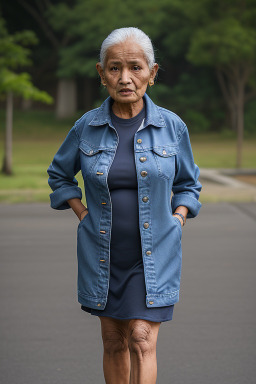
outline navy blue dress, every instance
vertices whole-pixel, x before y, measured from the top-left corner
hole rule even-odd
[[[139,226],[138,189],[134,153],[134,135],[140,126],[145,116],[145,105],[141,112],[133,118],[127,119],[122,119],[111,113],[112,122],[119,136],[119,141],[115,157],[110,168],[108,178],[108,184],[110,192],[112,205],[112,225],[110,249],[110,278],[107,304],[104,310],[98,310],[89,308],[82,305],[81,308],[93,315],[110,317],[118,319],[143,319],[158,322],[164,322],[172,319],[174,305],[159,307],[148,308],[146,305],[146,291],[142,256],[141,241]]]

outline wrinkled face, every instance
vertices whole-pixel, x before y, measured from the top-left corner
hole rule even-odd
[[[101,77],[102,82],[106,87],[111,97],[118,103],[136,103],[142,98],[146,91],[149,81],[154,80],[159,65],[155,64],[152,70],[149,69],[148,64],[144,55],[144,52],[140,45],[133,40],[127,40],[124,42],[113,46],[108,49],[105,61],[104,71],[101,67],[99,63],[97,63],[96,67]]]

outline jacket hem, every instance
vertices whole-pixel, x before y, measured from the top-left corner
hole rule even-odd
[[[172,305],[178,302],[179,300],[179,290],[175,291],[174,291],[168,294],[150,294],[146,295],[146,306],[149,308],[156,307],[160,307]]]
[[[178,290],[168,294],[154,294],[146,295],[146,305],[148,308],[157,307],[161,307],[173,305],[179,301],[179,290]],[[100,310],[104,310],[106,306],[107,300],[107,298],[90,296],[84,294],[80,292],[78,292],[78,302],[84,306],[86,306],[90,308]]]
[[[100,310],[104,310],[107,302],[107,300],[105,297],[101,297],[89,296],[84,294],[80,292],[78,292],[78,302],[84,306],[91,307],[89,308]]]

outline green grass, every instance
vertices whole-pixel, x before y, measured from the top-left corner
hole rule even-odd
[[[234,136],[228,137],[219,133],[220,134],[208,133],[210,134],[196,135],[191,135],[191,142],[195,161],[200,167],[209,168],[236,168],[236,139]],[[243,152],[242,156],[243,160],[242,165],[243,168],[256,168],[256,137],[245,138],[243,144]]]
[[[13,132],[14,140],[24,140],[28,141],[33,140],[40,140],[40,139],[49,141],[52,139],[56,140],[60,140],[71,127],[74,123],[81,115],[83,113],[78,113],[73,118],[65,119],[61,120],[56,118],[53,111],[14,111],[14,117]],[[0,110],[0,117],[1,127],[0,138],[2,138],[4,129],[5,119],[5,112],[2,110]]]
[[[29,141],[14,140],[13,145],[13,174],[9,176],[0,173],[0,202],[8,202],[13,203],[35,201],[49,201],[49,193],[52,192],[48,184],[48,178],[47,169],[51,162],[54,155],[58,149],[61,143],[61,140],[48,141],[36,140],[32,140],[30,137]],[[80,171],[76,177],[80,186],[83,186],[81,173]],[[3,158],[3,147],[0,150],[0,157]]]
[[[25,112],[19,111],[14,113],[13,152],[13,173],[10,177],[0,174],[0,202],[13,203],[21,202],[44,201],[49,202],[49,194],[52,191],[48,185],[48,175],[46,171],[60,145],[75,121],[83,113],[79,113],[73,119],[57,120],[54,116],[54,112],[44,111]],[[200,167],[215,168],[234,168],[236,155],[236,141],[233,135],[212,133],[201,135],[191,135],[191,140],[195,161]],[[252,137],[244,139],[243,155],[243,168],[256,168],[256,137]],[[3,159],[3,136],[5,117],[4,112],[0,110],[0,120],[1,126],[0,139],[1,143],[0,150],[0,159]],[[81,187],[84,185],[80,171],[76,177]]]

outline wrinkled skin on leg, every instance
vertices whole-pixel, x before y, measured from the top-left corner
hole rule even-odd
[[[106,384],[155,384],[157,376],[157,363],[156,352],[157,338],[161,322],[153,322],[146,320],[139,319],[123,320],[111,319],[113,318],[100,316],[102,337],[104,350],[103,361],[103,368]]]

